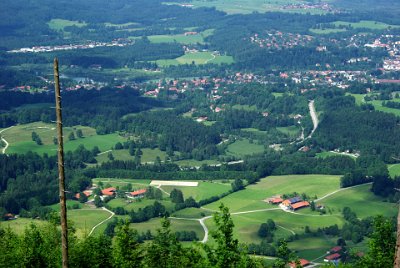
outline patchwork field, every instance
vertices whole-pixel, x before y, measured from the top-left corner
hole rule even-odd
[[[400,116],[400,109],[391,108],[383,106],[382,103],[384,101],[378,100],[374,100],[366,102],[363,98],[367,95],[365,94],[348,94],[356,98],[356,104],[360,105],[363,103],[367,103],[372,104],[375,108],[375,110],[384,112],[391,113],[397,116]],[[390,101],[400,101],[400,99],[394,99]]]
[[[157,64],[162,67],[173,65],[190,64],[205,64],[209,63],[216,64],[230,64],[234,62],[233,57],[229,56],[219,55],[217,55],[212,52],[196,52],[192,53],[188,53],[182,56],[175,59],[170,59],[166,60],[162,59],[156,61]]]
[[[282,9],[283,5],[296,4],[301,4],[307,2],[296,0],[283,0],[279,1],[271,0],[216,0],[212,1],[202,0],[195,0],[190,2],[191,7],[195,8],[202,7],[214,7],[218,10],[224,11],[228,14],[249,14],[253,12],[258,12],[262,13],[274,11],[293,12],[298,12],[321,13],[323,10],[315,9],[309,9],[305,10],[301,9]],[[183,3],[167,3],[172,4],[180,5]]]

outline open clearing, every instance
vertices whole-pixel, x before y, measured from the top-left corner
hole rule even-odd
[[[68,218],[73,222],[73,226],[75,227],[77,231],[76,232],[77,236],[81,236],[88,235],[93,227],[106,219],[110,216],[110,213],[105,210],[101,209],[79,209],[77,210],[70,210],[66,213],[68,213]]]
[[[382,105],[383,101],[381,100],[379,100],[365,101],[364,96],[365,98],[366,94],[348,94],[350,95],[354,97],[355,97],[357,106],[358,105],[360,105],[363,103],[368,103],[373,105],[375,109],[375,110],[384,112],[391,113],[397,116],[400,116],[400,109],[398,109],[386,107]],[[399,99],[393,99],[389,101],[393,101],[397,102],[400,101]]]
[[[195,34],[186,34],[164,35],[158,35],[148,36],[148,39],[153,43],[171,43],[175,42],[183,44],[203,44],[205,43],[204,39],[212,34],[214,30],[213,29],[209,29],[202,32]]]
[[[147,148],[142,148],[143,155],[141,157],[141,161],[143,164],[146,163],[153,163],[158,155],[162,161],[163,161],[167,155],[166,152],[162,151],[157,148],[153,149]],[[131,160],[133,161],[135,157],[130,155],[128,150],[124,149],[122,150],[112,150],[111,152],[114,158],[113,159],[126,161]],[[101,163],[109,161],[107,153],[96,156],[96,160],[100,163]],[[114,146],[116,142],[112,145],[113,146]],[[111,149],[111,147],[108,148]]]
[[[388,167],[389,173],[392,178],[395,176],[400,176],[400,164],[391,164],[393,165],[388,165]]]
[[[252,143],[247,139],[240,139],[242,140],[237,140],[231,144],[229,144],[225,154],[240,157],[242,157],[246,155],[250,155],[254,154],[261,153],[264,151],[264,146],[256,143]]]
[[[363,28],[365,28],[373,30],[382,30],[386,29],[390,27],[392,28],[396,28],[400,27],[400,26],[396,25],[390,25],[385,23],[374,21],[361,20],[361,21],[355,23],[350,22],[340,21],[333,22],[334,25],[338,27],[341,26],[350,26],[356,29]]]
[[[58,31],[60,31],[60,30],[64,31],[64,28],[70,26],[82,27],[88,25],[84,22],[74,21],[62,19],[52,19],[47,23],[51,29]]]
[[[172,65],[191,64],[205,64],[209,63],[216,64],[230,64],[234,62],[233,57],[229,56],[219,55],[217,55],[212,52],[194,52],[192,53],[188,53],[182,56],[175,59],[167,59],[169,60],[161,59],[156,61],[156,62],[159,66],[164,67]]]
[[[25,153],[29,151],[36,152],[40,154],[46,153],[50,155],[55,155],[57,151],[57,147],[53,142],[53,138],[56,137],[56,132],[55,125],[41,122],[36,122],[27,124],[18,125],[3,132],[2,136],[6,139],[9,144],[9,148],[7,149],[7,153]],[[91,149],[95,146],[98,146],[101,151],[105,151],[110,149],[118,142],[126,141],[127,140],[117,134],[97,135],[95,129],[84,126],[76,126],[72,127],[64,127],[64,151],[72,151],[78,148],[81,144],[85,146],[86,149]],[[83,134],[83,138],[76,137],[76,139],[70,141],[67,137],[71,132],[75,132],[75,137],[78,129],[82,130]],[[36,132],[42,141],[43,145],[37,145],[32,139],[32,132]]]

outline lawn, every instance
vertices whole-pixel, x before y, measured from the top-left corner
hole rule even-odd
[[[142,198],[144,199],[139,199],[135,201],[132,201],[132,199],[128,199],[117,198],[113,199],[107,203],[111,208],[122,207],[126,210],[129,211],[133,210],[137,211],[139,208],[143,208],[150,205],[153,205],[156,200],[152,199]],[[175,204],[170,201],[169,198],[164,198],[164,200],[158,200],[158,203],[159,202],[165,206],[168,211],[171,211],[175,206]]]
[[[166,60],[162,59],[155,61],[158,65],[163,67],[172,65],[189,64],[195,63],[196,64],[205,64],[209,63],[218,64],[230,64],[234,62],[233,57],[229,56],[220,55],[216,55],[212,52],[196,52],[192,53],[188,53],[182,56],[175,59],[170,59]]]
[[[173,232],[180,231],[195,231],[199,240],[202,240],[204,236],[204,232],[203,229],[198,221],[188,220],[180,220],[170,219],[171,223],[171,229]],[[154,236],[156,234],[156,230],[161,228],[161,219],[159,218],[155,218],[146,222],[140,223],[132,223],[130,226],[134,229],[135,229],[140,233],[145,232],[149,229]]]
[[[389,27],[393,28],[397,28],[400,27],[400,26],[396,25],[390,25],[385,23],[374,21],[361,20],[361,21],[354,23],[342,21],[337,21],[332,23],[337,27],[342,26],[347,26],[349,25],[355,29],[366,28],[373,30],[381,30],[388,29]]]
[[[95,184],[99,184],[97,183],[102,182],[104,186],[109,185],[113,187],[123,187],[130,183],[131,184],[132,184],[133,189],[138,189],[147,188],[152,180],[149,180],[128,179],[122,178],[123,179],[111,178],[96,178],[91,181]]]
[[[177,211],[172,214],[173,217],[186,218],[191,218],[200,219],[205,216],[209,216],[213,214],[212,212],[198,208],[188,208],[181,210]]]
[[[183,194],[185,199],[191,196],[192,197],[197,201],[221,194],[227,192],[232,189],[230,182],[228,183],[222,183],[219,181],[209,182],[211,181],[206,181],[202,182],[199,182],[198,186],[196,187],[186,187],[168,186],[164,186],[161,188],[167,192],[171,192],[174,188],[181,190]]]
[[[47,23],[50,29],[52,29],[58,31],[62,30],[63,31],[65,27],[71,26],[82,27],[88,25],[84,22],[75,21],[60,19],[52,19]]]
[[[388,165],[388,167],[389,173],[392,178],[395,176],[400,176],[400,164],[391,164],[393,165]]]
[[[299,135],[301,130],[300,129],[298,126],[289,126],[287,127],[277,127],[277,130],[289,136],[297,136]]]
[[[339,189],[340,176],[330,175],[288,175],[284,176],[272,176],[262,179],[257,183],[249,186],[244,190],[236,192],[218,201],[205,206],[207,208],[217,210],[221,202],[230,208],[231,212],[235,212],[271,208],[276,207],[262,201],[266,198],[279,194],[287,194],[295,192],[300,193],[305,193],[312,197],[316,196],[319,197]]]
[[[242,140],[237,140],[231,144],[229,144],[227,149],[226,152],[227,155],[231,155],[239,157],[242,157],[246,155],[250,155],[264,152],[264,147],[265,146],[254,143],[250,143],[249,139],[240,139]]]
[[[374,100],[366,102],[363,98],[367,95],[363,94],[347,94],[355,97],[357,106],[358,105],[360,105],[363,103],[367,103],[372,104],[375,108],[375,110],[384,112],[391,113],[397,116],[400,116],[400,109],[398,109],[386,107],[382,105],[383,101],[381,100]],[[399,101],[398,99],[394,99],[390,101]]]

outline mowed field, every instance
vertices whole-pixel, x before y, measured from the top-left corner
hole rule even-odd
[[[356,104],[360,105],[363,103],[368,103],[373,105],[375,109],[375,110],[384,112],[391,113],[397,116],[400,116],[400,109],[398,109],[386,107],[382,105],[383,101],[381,100],[374,100],[366,102],[363,98],[367,95],[365,94],[348,94],[356,98]],[[400,102],[400,99],[393,99],[389,101]]]
[[[264,146],[262,145],[257,144],[256,142],[252,143],[247,139],[241,139],[243,140],[238,140],[228,145],[226,152],[227,155],[237,156],[238,157],[242,157],[246,155],[250,155],[254,154],[261,153],[264,151]]]
[[[25,153],[29,151],[36,152],[40,154],[46,153],[50,155],[56,154],[58,146],[53,143],[53,138],[57,136],[56,132],[55,125],[41,122],[35,122],[28,124],[18,125],[6,130],[2,134],[9,144],[9,146],[6,153]],[[86,149],[91,149],[95,146],[98,146],[101,151],[105,151],[110,149],[118,142],[126,141],[127,140],[117,134],[97,135],[95,129],[83,126],[77,126],[73,127],[63,127],[64,141],[64,151],[72,151],[79,147],[80,144],[84,145]],[[79,128],[83,133],[83,138],[78,138],[75,133],[76,139],[71,141],[67,138],[71,132],[76,132]],[[36,132],[42,141],[43,145],[37,145],[36,142],[32,141],[32,132]]]
[[[175,42],[183,44],[204,44],[205,42],[204,38],[209,37],[207,36],[213,35],[212,34],[214,30],[213,29],[209,29],[202,32],[195,34],[186,34],[164,35],[158,35],[148,36],[148,39],[153,43],[173,43]]]
[[[169,60],[161,59],[156,61],[157,64],[162,67],[173,65],[190,64],[194,63],[195,64],[205,64],[209,63],[216,64],[230,64],[234,62],[234,61],[233,57],[229,56],[221,55],[216,55],[212,52],[194,52],[192,53],[188,53],[182,56],[175,59],[167,59]]]
[[[393,165],[388,165],[388,169],[389,173],[392,178],[395,176],[400,176],[400,164],[391,164]]]
[[[82,27],[88,25],[84,22],[67,20],[63,19],[52,19],[47,23],[49,26],[49,28],[57,31],[64,30],[65,27],[71,26]]]
[[[204,206],[209,209],[216,210],[221,202],[230,208],[230,212],[239,212],[262,209],[273,208],[277,206],[273,206],[263,201],[265,199],[275,195],[284,194],[289,194],[295,192],[300,193],[298,194],[305,193],[313,198],[315,196],[320,197],[339,189],[340,176],[330,175],[288,175],[286,176],[272,176],[262,179],[257,183],[249,186],[244,190],[236,192],[214,203]]]

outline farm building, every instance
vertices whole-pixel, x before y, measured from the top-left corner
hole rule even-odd
[[[92,191],[90,190],[87,190],[83,191],[83,194],[87,196],[88,198],[92,193]],[[75,196],[76,199],[79,199],[80,197],[80,193],[76,193]]]
[[[134,191],[127,194],[127,197],[130,198],[139,199],[137,198],[142,198],[146,195],[144,194],[148,191],[145,189],[139,189],[141,190]]]
[[[308,207],[310,205],[309,202],[305,201],[300,201],[302,202],[298,202],[290,205],[290,207],[292,210],[296,210],[301,208]]]
[[[112,187],[110,187],[102,190],[102,194],[105,196],[114,196],[116,191],[116,188]]]
[[[287,207],[289,207],[291,205],[299,202],[303,200],[299,197],[292,197],[294,198],[287,199],[282,202],[283,205]]]
[[[311,264],[308,260],[304,259],[300,259],[299,261],[300,263],[299,265],[294,262],[290,262],[289,265],[291,268],[295,268],[299,267],[300,264],[300,267],[305,267]]]
[[[331,254],[340,252],[342,249],[342,247],[340,246],[336,246],[331,249],[330,250],[328,253],[332,253]]]
[[[341,255],[337,253],[336,253],[329,255],[324,258],[324,262],[336,262],[340,259]]]
[[[270,204],[279,204],[283,202],[283,199],[281,198],[274,198],[268,202],[272,203]]]

